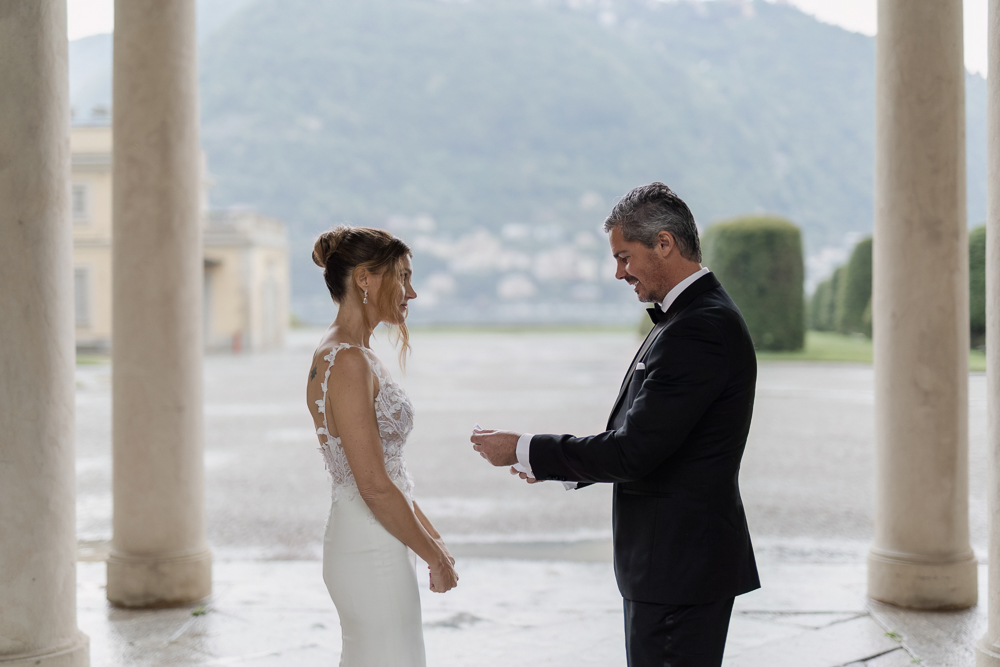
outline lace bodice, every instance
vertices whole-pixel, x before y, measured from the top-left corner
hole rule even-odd
[[[413,410],[411,402],[399,385],[394,382],[371,350],[364,347],[342,343],[335,346],[323,359],[328,363],[322,385],[322,398],[315,401],[317,411],[322,417],[322,426],[316,430],[321,443],[319,449],[323,456],[326,468],[332,477],[333,495],[334,502],[344,497],[354,497],[358,491],[355,479],[343,450],[341,438],[332,436],[329,432],[325,406],[329,379],[336,355],[342,350],[355,346],[362,350],[380,386],[374,404],[378,428],[382,443],[387,474],[408,500],[412,499],[413,482],[406,468],[402,450],[413,425]]]

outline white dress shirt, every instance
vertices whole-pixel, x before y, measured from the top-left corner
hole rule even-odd
[[[700,278],[711,271],[707,268],[703,267],[686,278],[673,287],[659,303],[661,310],[665,313],[683,291]],[[530,443],[534,434],[525,433],[520,436],[516,448],[516,455],[519,462],[512,467],[533,479],[530,463]],[[562,482],[567,490],[576,488],[578,482]]]

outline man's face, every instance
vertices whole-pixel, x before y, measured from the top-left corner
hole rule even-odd
[[[611,250],[616,261],[616,270],[615,277],[620,280],[624,280],[632,286],[640,302],[648,303],[661,301],[669,291],[667,278],[667,260],[660,246],[649,248],[637,241],[626,241],[619,228],[615,227],[610,231],[609,238]]]

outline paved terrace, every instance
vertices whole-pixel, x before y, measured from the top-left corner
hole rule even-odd
[[[568,493],[555,484],[528,486],[484,464],[466,440],[473,423],[529,431],[593,432],[600,430],[638,340],[629,332],[539,333],[427,332],[413,334],[414,352],[405,375],[395,372],[414,400],[418,418],[408,456],[420,502],[448,540],[459,560],[460,588],[443,596],[424,591],[424,619],[429,665],[624,665],[622,614],[610,564],[610,490],[604,486]],[[320,557],[329,493],[302,391],[317,331],[295,331],[285,351],[265,355],[208,357],[205,364],[208,537],[215,551],[215,593],[206,605],[155,611],[126,611],[109,607],[104,598],[104,556],[110,536],[110,371],[106,365],[78,367],[79,625],[91,638],[92,665],[336,665],[341,644],[336,612],[322,584]],[[873,481],[872,370],[865,366],[774,362],[761,364],[754,423],[740,480],[758,555],[764,589],[737,599],[725,665],[809,667],[927,665],[972,667],[973,645],[985,628],[985,566],[980,567],[981,606],[964,612],[914,613],[866,600],[864,556],[870,536]],[[985,376],[970,376],[971,529],[973,545],[984,561],[986,538],[985,485]],[[375,347],[390,366],[395,356],[383,339]]]

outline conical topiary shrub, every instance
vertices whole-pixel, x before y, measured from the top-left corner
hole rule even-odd
[[[985,343],[986,321],[986,226],[981,226],[969,231],[969,279],[970,333],[971,347],[980,349]]]
[[[819,284],[810,299],[808,311],[808,328],[817,331],[835,331],[836,297],[838,291],[839,281],[844,271],[844,267],[838,267],[831,277]]]
[[[860,333],[870,337],[872,333],[870,314],[866,320],[865,314],[872,297],[872,238],[868,237],[859,242],[853,250],[840,278],[836,299],[835,328],[839,333],[850,334]]]

